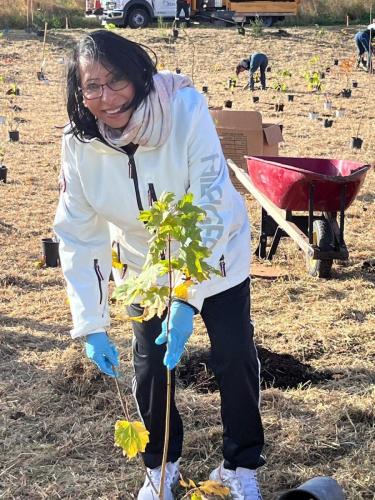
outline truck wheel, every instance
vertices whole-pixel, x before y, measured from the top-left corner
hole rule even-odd
[[[327,251],[332,250],[334,240],[334,236],[329,221],[318,219],[313,222],[313,244],[318,246],[323,251]],[[307,255],[306,259],[306,263],[309,274],[321,278],[330,278],[333,259],[327,260],[310,259]]]
[[[139,7],[131,10],[128,15],[127,20],[127,24],[128,24],[130,28],[134,29],[147,27],[150,21],[150,17],[146,9],[142,8],[143,7]]]

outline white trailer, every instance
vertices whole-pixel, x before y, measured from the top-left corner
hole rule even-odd
[[[301,0],[191,0],[191,17],[208,18],[206,19],[218,18],[224,21],[246,22],[259,17],[263,22],[265,26],[271,26],[274,22],[284,19],[285,16],[296,15]],[[102,0],[102,5],[104,10],[103,19],[104,23],[110,23],[119,26],[134,28],[140,28],[145,27],[153,20],[160,18],[174,18],[176,7],[176,0]]]

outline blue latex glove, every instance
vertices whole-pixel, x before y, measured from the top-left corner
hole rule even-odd
[[[118,351],[105,332],[100,332],[87,335],[85,345],[86,354],[89,359],[96,364],[96,365],[101,371],[109,376],[113,377],[117,376],[113,369],[112,365],[117,367],[119,364]]]
[[[162,323],[162,333],[156,338],[155,343],[159,345],[166,343],[168,339],[167,349],[164,358],[164,365],[171,371],[179,362],[183,353],[185,345],[193,330],[193,323],[194,309],[189,305],[183,302],[173,301],[170,310],[169,328],[170,326],[169,339],[167,335],[167,317]]]

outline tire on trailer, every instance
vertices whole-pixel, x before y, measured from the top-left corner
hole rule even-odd
[[[128,12],[126,25],[127,24],[131,29],[143,28],[147,27],[150,22],[150,16],[146,9],[142,7],[135,7]]]
[[[313,244],[319,247],[320,251],[330,251],[333,249],[334,237],[332,229],[328,221],[324,219],[318,219],[313,221]],[[308,256],[306,258],[306,263],[309,274],[321,278],[330,278],[333,259],[325,260],[313,259]]]

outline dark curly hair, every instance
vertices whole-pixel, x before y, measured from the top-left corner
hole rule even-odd
[[[81,141],[91,139],[100,136],[95,117],[83,104],[83,96],[81,91],[80,70],[80,63],[81,59],[98,62],[111,71],[124,77],[134,85],[135,97],[127,107],[136,109],[154,87],[153,77],[157,72],[156,66],[157,62],[156,54],[147,47],[129,40],[108,30],[96,30],[83,37],[75,47],[68,65],[67,76],[67,111],[71,125],[67,133],[72,133]],[[146,49],[151,51],[155,59],[153,62]]]

